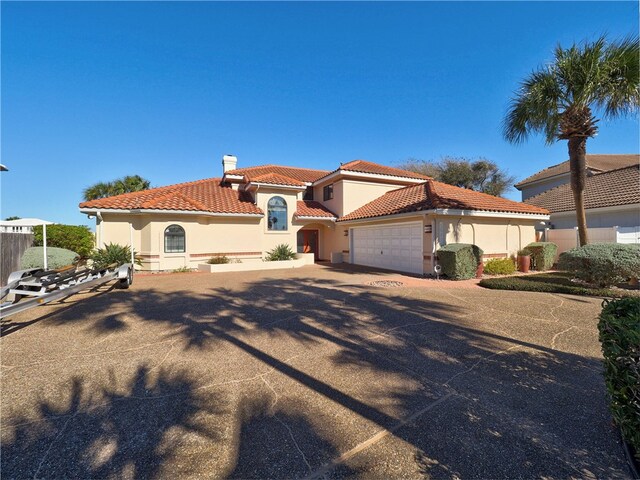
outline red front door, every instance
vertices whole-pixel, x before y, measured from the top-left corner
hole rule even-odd
[[[297,247],[298,253],[314,253],[314,260],[317,261],[318,260],[319,242],[319,230],[300,230],[297,234]]]

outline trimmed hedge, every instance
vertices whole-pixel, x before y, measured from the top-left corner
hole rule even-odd
[[[573,273],[575,277],[588,283],[604,287],[614,285],[640,276],[640,244],[633,244],[595,243],[572,249],[561,254],[558,265],[560,269]]]
[[[526,246],[524,250],[525,250],[530,254],[531,258],[532,270],[545,271],[551,269],[554,263],[557,252],[557,245],[551,242],[533,242]]]
[[[516,268],[515,264],[512,259],[508,258],[496,258],[488,261],[484,266],[484,273],[491,275],[507,275],[511,274],[515,272]]]
[[[572,275],[564,272],[555,272],[530,275],[483,279],[479,282],[480,286],[491,289],[555,293],[559,293],[586,296],[609,297],[619,297],[634,296],[633,292],[620,289],[613,290],[609,289],[591,287],[579,285],[572,281]]]
[[[56,269],[77,263],[79,259],[79,255],[72,251],[60,248],[47,246],[47,257],[48,269]],[[21,269],[40,268],[44,268],[44,247],[29,247],[24,253],[21,260]]]
[[[442,268],[442,273],[451,279],[460,280],[474,278],[478,267],[482,260],[483,251],[477,245],[458,243],[453,243],[444,246],[437,251],[438,261]]]
[[[640,462],[640,298],[626,298],[608,302],[604,302],[598,326],[600,340],[604,357],[605,381],[610,398],[610,408],[615,422],[620,429],[623,437],[635,450],[635,458]]]
[[[91,254],[94,248],[94,236],[88,227],[84,226],[54,224],[47,226],[47,247],[56,247],[74,251],[82,258],[88,258]],[[43,226],[36,226],[34,229],[34,246],[43,246]]]

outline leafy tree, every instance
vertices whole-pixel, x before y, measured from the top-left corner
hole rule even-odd
[[[126,193],[141,191],[150,188],[150,182],[138,175],[131,175],[108,182],[99,182],[87,188],[83,191],[83,196],[85,201],[98,199]]]
[[[83,259],[90,256],[94,248],[94,236],[88,227],[84,226],[55,224],[47,226],[47,245],[51,247],[56,247],[70,250],[76,253]],[[33,228],[34,238],[34,246],[43,246],[43,227],[40,225]]]
[[[505,170],[501,170],[495,162],[482,158],[474,160],[452,157],[446,157],[438,161],[430,161],[411,159],[399,166],[400,168],[429,176],[441,182],[497,196],[501,196],[509,190],[515,179]]]
[[[640,53],[638,37],[631,37],[618,41],[607,43],[605,36],[593,41],[574,44],[569,48],[556,47],[553,62],[533,72],[525,78],[512,101],[504,120],[503,135],[509,142],[520,143],[526,140],[531,133],[543,133],[548,145],[560,140],[567,140],[571,175],[571,186],[575,203],[580,245],[588,244],[584,197],[587,139],[595,136],[598,130],[596,124],[599,120],[593,115],[594,109],[606,118],[613,119],[637,112],[640,105],[640,78],[639,61]]]
[[[18,220],[22,218],[18,216],[11,216],[9,217],[8,217],[4,220],[7,221]]]

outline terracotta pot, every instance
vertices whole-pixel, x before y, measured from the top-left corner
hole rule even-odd
[[[530,268],[531,258],[530,256],[517,256],[518,271],[525,273],[528,273]]]
[[[476,274],[476,278],[482,278],[484,269],[484,263],[482,262],[480,262],[477,267]]]

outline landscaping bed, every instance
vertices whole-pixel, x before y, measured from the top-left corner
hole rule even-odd
[[[496,278],[488,278],[482,279],[479,283],[480,286],[491,289],[527,291],[553,293],[561,293],[587,296],[610,297],[618,297],[640,296],[640,290],[616,287],[612,288],[602,288],[592,287],[573,281],[573,274],[562,272],[548,272],[531,275],[508,276]]]

